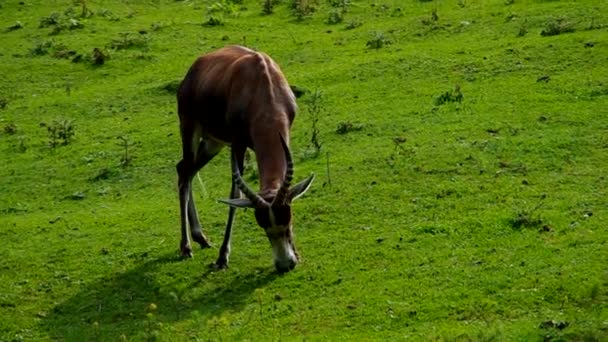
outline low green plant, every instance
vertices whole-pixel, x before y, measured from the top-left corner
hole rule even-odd
[[[59,146],[64,146],[69,145],[72,141],[75,134],[75,127],[72,120],[64,119],[56,119],[49,124],[42,122],[39,126],[47,129],[48,140],[48,144],[51,148],[55,148]]]
[[[383,47],[392,43],[392,41],[385,36],[383,32],[374,32],[373,34],[372,32],[372,37],[367,41],[366,46],[371,49],[379,49]]]
[[[345,27],[346,30],[351,30],[359,27],[362,26],[363,23],[359,20],[358,19],[354,19],[349,22],[348,23]]]
[[[541,36],[553,36],[565,33],[575,32],[575,27],[569,22],[564,19],[550,19],[546,24],[545,28],[540,32]]]
[[[340,10],[332,9],[329,13],[326,23],[332,25],[341,23],[343,20],[343,14],[342,10]]]
[[[25,26],[19,21],[16,21],[15,23],[7,28],[7,31],[14,31],[20,29],[21,29]]]
[[[45,41],[38,42],[34,47],[30,49],[29,54],[31,56],[42,56],[48,54],[54,43],[52,40],[43,40]]]
[[[290,6],[292,13],[298,21],[300,21],[312,15],[316,10],[318,5],[317,0],[290,0]]]
[[[309,145],[312,150],[312,155],[317,156],[320,154],[323,144],[320,137],[320,122],[322,114],[325,110],[323,97],[323,93],[320,89],[315,89],[305,100],[306,107],[309,115],[311,124],[310,129],[310,145]]]
[[[120,33],[118,38],[114,39],[110,42],[109,47],[115,50],[134,49],[147,49],[150,39],[149,35],[146,34],[127,32]]]
[[[459,84],[455,85],[454,89],[450,91],[447,91],[434,98],[434,103],[436,106],[440,106],[449,103],[459,103],[463,101],[464,97],[461,91],[461,88]]]
[[[4,133],[8,135],[14,135],[17,131],[17,126],[13,123],[8,123],[4,126],[3,131]]]
[[[91,64],[99,66],[105,64],[106,61],[109,57],[102,49],[98,48],[94,48],[91,54],[90,61],[91,59]]]

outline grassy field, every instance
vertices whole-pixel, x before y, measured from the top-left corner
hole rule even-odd
[[[271,14],[264,14],[261,0],[151,0],[147,1],[109,0],[5,0],[0,6],[0,341],[277,340],[545,340],[608,341],[608,1],[477,0],[443,1],[402,0],[304,1],[294,10],[291,0],[276,1]],[[228,209],[215,201],[228,195],[230,187],[228,153],[223,152],[202,171],[194,187],[203,227],[216,248],[196,251],[193,260],[178,259],[179,219],[175,166],[181,154],[174,91],[196,56],[228,44],[241,44],[269,53],[281,66],[291,84],[306,90],[293,129],[292,145],[298,181],[314,171],[318,176],[310,192],[294,205],[296,243],[303,260],[293,272],[280,276],[274,271],[269,244],[250,211],[237,213],[230,269],[212,273],[207,266],[216,259]],[[245,177],[254,186],[257,172],[250,166]]]

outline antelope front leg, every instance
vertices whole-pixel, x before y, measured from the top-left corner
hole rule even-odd
[[[230,255],[231,234],[236,208],[230,206],[225,232],[224,239],[222,245],[220,249],[218,258],[216,262],[212,266],[216,269],[225,269],[228,267],[229,253]],[[233,180],[231,191],[230,198],[238,198],[240,193]]]

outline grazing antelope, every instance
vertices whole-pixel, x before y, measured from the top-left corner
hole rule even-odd
[[[215,267],[221,269],[227,267],[230,250],[231,232],[236,208],[253,208],[258,225],[264,229],[272,247],[275,266],[279,272],[286,272],[293,269],[298,261],[298,255],[293,241],[291,215],[291,202],[306,192],[314,179],[314,174],[290,188],[293,172],[293,163],[288,145],[291,125],[297,109],[294,96],[278,65],[266,54],[238,46],[229,46],[199,57],[190,68],[180,86],[177,95],[183,154],[183,158],[177,165],[181,223],[181,254],[185,257],[192,257],[188,225],[193,240],[200,244],[201,248],[210,247],[209,241],[202,230],[192,194],[191,180],[226,144],[231,147],[232,186],[229,199],[220,201],[230,206],[224,238]],[[244,157],[247,147],[255,151],[260,180],[260,190],[257,194],[243,180]],[[240,198],[241,191],[246,198]]]

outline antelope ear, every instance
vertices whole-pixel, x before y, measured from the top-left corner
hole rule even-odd
[[[228,205],[235,208],[254,208],[253,203],[248,199],[244,198],[241,198],[237,199],[221,199],[217,201]]]
[[[291,187],[287,196],[288,200],[292,201],[298,198],[306,192],[310,187],[314,179],[315,175],[314,173],[306,179],[298,183],[292,187]]]

